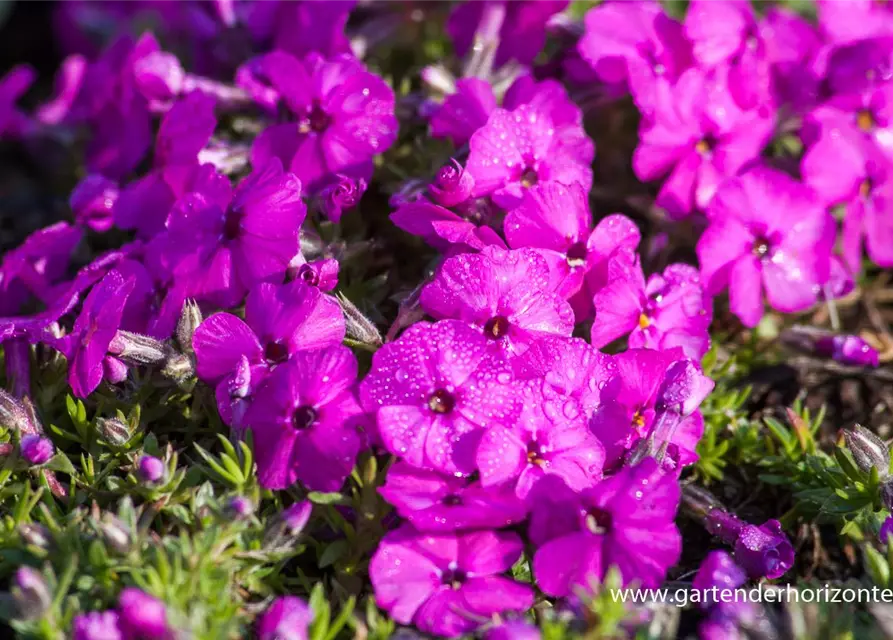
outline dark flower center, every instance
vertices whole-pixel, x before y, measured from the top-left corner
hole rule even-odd
[[[299,129],[301,133],[308,133],[312,131],[318,133],[325,131],[330,125],[332,121],[330,116],[326,113],[318,103],[314,102],[313,106],[308,110],[304,118],[299,125]]]
[[[873,182],[871,178],[867,178],[859,185],[859,193],[861,197],[866,198],[870,196],[873,190],[874,186]]]
[[[487,337],[495,340],[503,337],[508,333],[510,326],[509,320],[502,316],[495,316],[486,322],[484,326],[484,332]]]
[[[244,216],[241,212],[231,209],[229,209],[225,216],[223,228],[223,235],[226,240],[234,240],[240,235],[241,229],[241,223]]]
[[[875,127],[876,123],[875,119],[871,111],[864,109],[857,112],[856,117],[856,123],[859,129],[866,132],[870,131]]]
[[[532,440],[527,447],[527,456],[528,464],[536,465],[542,467],[547,465],[547,460],[543,457],[543,453],[538,443]]]
[[[526,167],[522,173],[520,178],[520,182],[523,187],[528,188],[533,186],[538,183],[538,175],[535,169],[531,167]]]
[[[715,149],[718,141],[712,134],[707,134],[696,143],[695,148],[698,153],[702,155],[708,154]]]
[[[768,240],[761,236],[756,238],[753,244],[752,249],[752,254],[760,258],[767,256],[770,251],[771,246]]]
[[[279,364],[286,361],[289,356],[287,345],[279,341],[274,341],[267,344],[264,351],[264,357],[269,365]]]
[[[573,244],[567,249],[566,258],[568,265],[572,267],[579,267],[584,265],[588,254],[588,250],[585,242],[580,241]]]
[[[457,568],[451,568],[444,571],[442,575],[442,583],[446,585],[450,585],[453,589],[457,589],[466,581],[468,577],[465,571]]]
[[[301,405],[295,409],[292,418],[292,425],[297,430],[303,430],[312,426],[316,420],[317,416],[316,410],[312,407],[308,405]]]
[[[443,389],[438,389],[428,397],[428,406],[431,411],[440,414],[448,414],[454,409],[455,403],[455,397],[447,391]]]
[[[448,506],[457,506],[463,503],[461,496],[455,494],[451,494],[444,497],[441,501],[443,505]]]
[[[605,534],[609,532],[611,528],[613,519],[611,513],[601,508],[595,507],[588,510],[586,517],[586,526],[592,533],[599,534]]]

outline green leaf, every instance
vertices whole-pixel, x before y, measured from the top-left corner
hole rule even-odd
[[[327,505],[349,505],[350,501],[341,493],[333,492],[328,493],[311,491],[307,494],[307,498],[312,502],[316,504]]]
[[[50,459],[45,465],[47,469],[74,476],[77,475],[77,471],[67,456],[63,453],[59,452]]]
[[[324,568],[332,565],[346,553],[348,549],[348,545],[347,541],[342,539],[343,540],[337,540],[326,547],[319,559],[319,567]]]

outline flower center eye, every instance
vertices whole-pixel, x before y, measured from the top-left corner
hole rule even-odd
[[[457,506],[463,503],[461,496],[453,494],[451,494],[444,497],[441,501],[443,505],[448,506]]]
[[[268,364],[279,364],[286,361],[289,356],[287,345],[278,341],[267,343],[264,352],[264,357]]]
[[[502,316],[495,316],[486,322],[484,328],[484,332],[487,337],[495,340],[503,337],[508,333],[510,326],[509,320]]]
[[[546,466],[548,462],[543,456],[543,454],[539,444],[534,441],[529,443],[527,449],[527,457],[528,463],[534,465],[542,467]]]
[[[761,258],[766,256],[770,251],[771,247],[769,241],[762,237],[758,237],[754,242],[752,247],[752,251],[753,255]]]
[[[522,173],[520,179],[520,183],[523,187],[528,188],[532,187],[538,183],[538,175],[535,169],[531,167],[527,167]]]
[[[310,266],[305,264],[300,267],[297,277],[306,283],[312,286],[318,286],[319,282],[319,277],[316,271]]]
[[[696,143],[695,149],[700,155],[705,155],[714,150],[717,144],[716,138],[711,134],[707,134]]]
[[[317,418],[317,413],[315,409],[308,405],[301,405],[295,409],[292,418],[292,425],[297,430],[303,430],[312,426],[315,422]]]
[[[567,249],[566,256],[567,264],[572,267],[579,267],[584,265],[588,254],[588,250],[586,244],[583,242],[576,242]]]
[[[455,403],[455,397],[450,393],[443,389],[439,389],[430,395],[428,402],[429,409],[435,413],[442,414],[448,414],[454,409]]]
[[[442,584],[449,585],[454,589],[458,589],[468,578],[467,574],[462,570],[457,568],[455,569],[448,569],[444,571],[441,577],[442,579]]]
[[[636,427],[642,429],[645,425],[645,418],[641,407],[635,411],[631,421],[632,425]]]
[[[611,513],[601,508],[596,507],[591,509],[587,512],[585,522],[589,531],[596,534],[605,534],[609,532],[611,528],[613,519]]]
[[[240,235],[241,229],[241,223],[244,216],[241,212],[231,209],[226,212],[223,228],[223,235],[226,240],[234,240]]]
[[[866,132],[870,131],[876,126],[876,122],[874,117],[870,110],[864,109],[856,113],[856,123],[859,129]]]
[[[313,106],[307,111],[305,117],[299,122],[299,132],[304,133],[315,132],[320,133],[326,130],[331,124],[331,118],[321,107],[318,103],[314,102]]]
[[[638,324],[639,328],[643,330],[647,328],[651,325],[651,321],[649,317],[645,313],[641,313],[638,320]]]
[[[859,189],[859,193],[861,197],[866,198],[870,196],[872,192],[874,186],[872,181],[869,177],[860,184]]]

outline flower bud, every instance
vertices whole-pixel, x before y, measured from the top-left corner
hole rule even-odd
[[[342,309],[345,319],[346,332],[349,337],[358,341],[366,345],[377,347],[383,343],[382,337],[375,325],[364,315],[360,311],[353,303],[342,294],[338,293],[336,297]]]
[[[297,535],[301,533],[309,520],[312,513],[313,504],[309,501],[305,500],[299,503],[295,503],[282,511],[281,516],[283,522],[291,535]]]
[[[203,315],[197,303],[193,300],[186,300],[183,305],[177,325],[175,334],[178,345],[183,353],[191,355],[194,353],[192,341],[196,329],[203,322]]]
[[[881,526],[879,531],[878,536],[879,541],[883,544],[888,544],[890,536],[893,535],[893,516],[888,516],[884,521]]]
[[[30,567],[22,566],[15,571],[11,591],[20,617],[29,620],[38,619],[47,611],[51,604],[52,600],[48,587],[41,573]]]
[[[112,226],[113,222],[112,211],[119,195],[118,184],[99,174],[90,174],[81,180],[74,189],[70,197],[69,201],[76,223],[81,226],[86,226],[95,231],[100,232],[108,231]]]
[[[164,361],[167,357],[167,351],[163,343],[151,337],[135,333],[118,330],[109,347],[109,352],[126,362],[137,365],[146,365],[157,364]]]
[[[51,544],[51,539],[49,531],[40,524],[32,523],[26,523],[19,526],[18,530],[23,542],[28,545],[34,546],[46,550],[50,548]]]
[[[319,194],[320,210],[326,217],[334,222],[338,222],[344,212],[356,206],[360,200],[367,186],[366,181],[362,179],[356,179],[342,175],[338,175],[338,182],[323,189]]]
[[[105,514],[99,528],[105,543],[116,552],[120,554],[125,554],[131,549],[132,543],[130,530],[125,523],[116,517],[110,514]]]
[[[54,446],[50,440],[35,434],[28,434],[23,437],[20,444],[20,451],[23,458],[32,466],[38,466],[46,463],[53,457],[54,451]]]
[[[847,366],[866,367],[879,367],[879,352],[861,338],[854,335],[836,335],[823,337],[817,340],[816,349],[819,354],[832,359]]]
[[[106,442],[115,446],[123,446],[131,439],[133,434],[129,425],[122,421],[115,418],[97,418],[96,423],[97,429],[100,435]]]
[[[95,611],[75,616],[72,625],[72,640],[121,640],[122,636],[119,624],[119,617],[116,611]]]
[[[195,367],[191,358],[182,354],[169,352],[161,372],[165,376],[179,383],[183,383],[195,376]]]
[[[293,596],[284,596],[276,599],[266,611],[259,617],[256,630],[258,640],[276,640],[282,638],[288,638],[294,640],[306,640],[308,627],[314,616],[313,611],[303,599]]]
[[[443,166],[438,172],[433,183],[428,188],[432,198],[437,204],[446,207],[451,207],[466,201],[471,197],[475,184],[473,176],[465,170],[459,162],[453,159],[450,164]]]
[[[22,403],[16,398],[4,390],[0,388],[0,424],[18,431],[23,434],[33,434],[38,433],[38,430],[31,420]]]
[[[845,429],[843,433],[846,444],[851,452],[858,467],[867,474],[872,467],[876,468],[881,479],[888,477],[890,470],[890,455],[889,448],[879,437],[869,430],[857,424],[851,429]]]
[[[308,262],[300,252],[291,262],[286,273],[286,282],[300,280],[325,292],[333,290],[338,284],[339,262],[333,258],[321,259]]]
[[[166,608],[162,601],[134,587],[128,587],[123,590],[119,596],[118,609],[120,625],[125,632],[126,637],[143,638],[162,638],[168,635],[167,613]]]
[[[226,508],[226,514],[237,520],[243,520],[248,518],[254,513],[254,504],[248,498],[241,496],[235,496],[228,501]]]
[[[103,377],[111,384],[117,384],[122,382],[127,379],[128,373],[128,367],[124,362],[113,356],[108,355],[103,358]]]
[[[138,461],[136,471],[137,475],[141,481],[147,484],[156,484],[162,482],[165,476],[167,471],[165,463],[161,460],[153,456],[147,455],[142,455]]]

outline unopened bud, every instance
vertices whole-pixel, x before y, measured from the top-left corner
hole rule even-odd
[[[147,484],[157,484],[163,481],[167,471],[165,463],[158,458],[148,455],[142,455],[139,460],[136,467],[136,473],[140,480]]]
[[[16,430],[23,434],[36,433],[37,429],[31,421],[29,416],[25,409],[24,405],[16,398],[4,390],[0,388],[0,425]]]
[[[179,353],[168,353],[168,356],[161,371],[163,375],[179,383],[182,383],[195,376],[195,367],[190,357]]]
[[[227,502],[226,511],[227,515],[237,520],[243,520],[248,518],[254,513],[254,504],[248,498],[241,496],[235,496]]]
[[[281,517],[290,534],[297,535],[302,532],[308,521],[312,513],[313,504],[306,500],[299,503],[294,504],[282,511]]]
[[[193,336],[198,326],[202,323],[203,319],[202,313],[197,303],[193,300],[185,300],[176,329],[176,337],[177,343],[183,353],[190,355],[194,354],[193,347]]]
[[[41,436],[34,434],[28,434],[23,437],[20,444],[20,452],[23,459],[33,466],[43,465],[53,457],[54,451],[54,446],[50,440]]]
[[[359,310],[353,303],[342,294],[338,293],[337,298],[344,314],[345,320],[346,332],[349,337],[357,341],[370,346],[377,347],[381,345],[383,341],[382,337],[375,325],[364,315]]]
[[[439,170],[434,182],[429,187],[429,192],[436,203],[446,207],[451,207],[464,202],[470,198],[474,189],[475,183],[474,177],[464,169],[459,162],[454,159]]]
[[[20,536],[25,544],[40,548],[46,550],[51,546],[51,539],[49,531],[40,524],[32,523],[26,523],[19,526],[18,531]]]
[[[106,442],[115,446],[123,446],[131,439],[133,434],[130,426],[126,423],[116,418],[96,418],[96,425],[100,435]]]
[[[131,533],[126,524],[118,518],[110,514],[106,514],[103,518],[100,528],[105,543],[116,552],[123,555],[130,551],[132,545]]]
[[[103,374],[105,379],[112,384],[117,384],[123,382],[128,377],[128,366],[122,361],[114,356],[106,355],[103,360]]]
[[[109,351],[120,359],[131,364],[142,365],[158,364],[166,359],[167,355],[165,347],[163,343],[151,337],[135,333],[119,330],[116,334],[109,347]]]
[[[876,468],[881,479],[886,478],[890,472],[890,452],[886,444],[871,431],[857,424],[851,429],[844,430],[844,439],[858,467],[865,472],[870,472],[872,467]]]
[[[48,587],[41,573],[27,566],[23,566],[16,570],[14,577],[11,591],[20,617],[27,620],[39,619],[50,607],[52,600]]]
[[[319,206],[321,211],[326,217],[334,222],[338,222],[345,211],[350,210],[358,204],[367,186],[366,181],[360,178],[356,179],[342,175],[337,175],[337,182],[326,187],[319,194]]]

